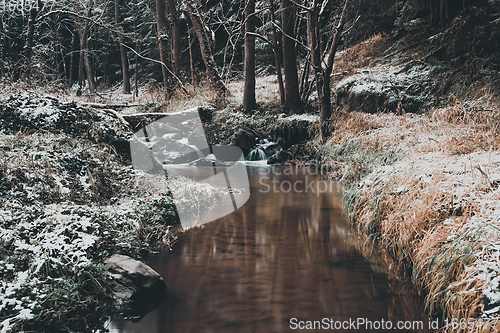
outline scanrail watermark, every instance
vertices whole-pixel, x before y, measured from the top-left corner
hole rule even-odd
[[[393,321],[385,319],[376,320],[372,320],[362,317],[357,318],[350,318],[343,320],[338,320],[331,318],[323,318],[319,320],[307,320],[295,318],[290,318],[289,323],[289,329],[294,330],[339,331],[351,330],[364,332],[368,330],[371,331],[400,331],[404,330],[413,331],[434,331],[445,327],[454,331],[472,331],[476,329],[498,321],[498,318],[448,318],[441,320],[437,318],[425,320],[405,320]]]
[[[375,320],[371,320],[367,318],[351,318],[344,320],[337,320],[330,318],[323,318],[320,320],[301,320],[297,318],[291,318],[289,324],[290,330],[329,330],[333,331],[338,330],[357,330],[362,331],[371,330],[369,331],[378,330],[382,331],[395,330],[416,330],[433,329],[439,323],[436,321],[436,325],[432,321],[426,322],[419,320],[398,321],[394,322],[386,319]]]
[[[327,170],[322,168],[317,162],[308,167],[298,168],[293,167],[285,168],[273,166],[259,170],[259,192],[268,193],[288,193],[292,192],[297,193],[307,193],[311,195],[319,196],[324,193],[332,193],[336,191],[338,187],[338,183],[325,176],[327,174]],[[282,176],[298,176],[296,177],[279,177]]]

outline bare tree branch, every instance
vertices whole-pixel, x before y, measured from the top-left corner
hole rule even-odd
[[[312,10],[312,8],[311,7],[307,7],[293,0],[290,0],[293,4],[302,9],[308,12]]]
[[[290,36],[291,35],[286,34],[280,26],[274,22],[270,22],[279,30],[280,30],[280,32],[288,38],[292,40],[297,43],[303,47],[309,52],[311,51],[310,48],[299,40]]]
[[[274,51],[274,46],[271,40],[270,40],[266,37],[257,33],[251,32],[246,32],[246,35],[250,35],[260,39],[264,41],[269,44],[273,49]]]
[[[128,49],[132,51],[134,54],[143,59],[149,61],[159,64],[165,68],[174,78],[178,83],[181,88],[187,95],[191,96],[187,89],[185,87],[180,79],[169,69],[167,65],[162,62],[158,60],[146,57],[142,55],[137,52],[132,48],[124,44],[121,45],[125,46]]]
[[[350,0],[346,0],[344,6],[341,16],[337,26],[332,44],[331,44],[327,54],[328,58],[326,64],[326,68],[325,70],[328,76],[330,75],[333,68],[334,59],[335,55],[342,32],[344,24],[346,20],[347,16],[349,10]]]

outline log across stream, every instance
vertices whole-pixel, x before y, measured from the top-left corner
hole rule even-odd
[[[254,166],[248,168],[252,196],[243,207],[221,219],[179,234],[179,240],[172,251],[167,249],[150,259],[149,264],[163,276],[167,285],[168,295],[160,307],[150,313],[137,323],[116,319],[110,325],[111,332],[260,332],[322,331],[373,331],[426,332],[432,323],[426,319],[421,301],[413,294],[410,284],[390,277],[384,272],[380,258],[365,258],[357,251],[346,219],[342,213],[342,200],[339,185],[326,180],[309,169],[287,169]]]

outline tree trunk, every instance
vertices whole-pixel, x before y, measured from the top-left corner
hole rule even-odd
[[[334,60],[335,56],[343,29],[347,16],[350,4],[350,0],[345,0],[344,7],[340,19],[336,28],[334,37],[327,54],[326,66],[323,72],[323,93],[320,97],[321,102],[320,117],[320,121],[322,128],[322,137],[324,138],[326,135],[326,122],[330,119],[331,115],[331,102],[330,79],[333,68]]]
[[[282,12],[282,28],[283,32],[282,34],[283,62],[285,81],[285,109],[295,113],[299,112],[301,107],[297,69],[295,45],[294,26],[294,15],[292,3],[290,0],[281,0]]]
[[[54,71],[57,75],[57,76],[62,82],[65,87],[66,85],[67,75],[67,71],[65,57],[63,51],[63,46],[60,34],[57,25],[57,17],[53,16],[53,22],[51,25],[52,38],[54,45],[54,54],[53,52],[54,60]]]
[[[90,30],[90,25],[87,19],[83,20],[77,16],[74,21],[76,21],[80,38],[80,62],[79,75],[80,89],[84,88],[83,87],[83,69],[85,72],[89,86],[89,93],[94,95],[95,91],[95,86],[94,73],[91,62],[90,62],[88,42]],[[88,17],[92,17],[92,9],[89,9]]]
[[[32,72],[32,53],[34,41],[34,35],[36,18],[41,5],[41,1],[37,1],[37,5],[30,9],[28,22],[26,40],[24,49],[25,57],[25,70],[24,75],[28,82],[31,78]]]
[[[203,23],[196,7],[192,2],[192,0],[186,0],[188,14],[192,23],[199,42],[200,49],[201,53],[206,69],[207,76],[210,82],[214,87],[215,89],[224,94],[229,92],[227,88],[220,77],[216,69],[216,64],[209,46],[209,38],[206,33],[206,29]]]
[[[4,77],[5,73],[5,66],[4,62],[5,62],[4,52],[5,34],[3,22],[3,19],[0,15],[0,79],[2,79]]]
[[[429,0],[429,4],[430,24],[433,28],[434,27],[437,25],[438,19],[438,13],[436,9],[436,1],[438,0]]]
[[[129,63],[127,53],[124,45],[123,44],[124,40],[123,36],[122,18],[120,8],[122,5],[122,0],[114,0],[115,18],[115,26],[117,31],[120,51],[121,58],[121,62],[123,85],[123,90],[122,90],[124,94],[131,94],[130,78],[129,67]]]
[[[84,56],[84,62],[87,79],[87,80],[89,84],[89,93],[94,95],[95,91],[95,86],[94,71],[89,54],[88,39],[89,32],[89,28],[88,24],[87,24],[85,38],[83,40],[83,48],[82,48]]]
[[[72,43],[70,55],[68,78],[69,86],[70,90],[73,84],[73,73],[76,54],[78,40],[76,31],[72,31],[73,36],[72,37]]]
[[[448,1],[446,0],[441,0],[440,3],[440,9],[441,25],[444,26],[447,24],[449,18],[448,7]]]
[[[332,111],[329,111],[330,105],[329,94],[325,95],[325,91],[330,91],[328,83],[328,89],[325,89],[325,81],[323,64],[321,62],[321,46],[319,43],[319,33],[320,35],[319,24],[318,1],[314,0],[311,9],[307,15],[307,38],[309,47],[311,51],[310,57],[314,75],[318,97],[320,104],[321,125],[328,118],[324,118]]]
[[[328,136],[327,123],[331,116],[331,97],[330,78],[333,67],[334,59],[336,52],[347,16],[350,3],[350,0],[346,0],[344,6],[341,16],[336,28],[332,43],[327,51],[326,59],[321,60],[321,45],[318,43],[320,31],[319,26],[318,0],[314,0],[311,8],[308,13],[307,30],[308,43],[311,50],[311,62],[313,67],[320,107],[320,117],[321,135],[323,139]]]
[[[139,39],[137,35],[136,27],[137,25],[135,17],[134,18],[134,33],[135,45],[135,49],[137,53],[135,55],[135,66],[134,68],[135,72],[135,76],[134,81],[135,79],[134,89],[135,93],[133,101],[134,100],[138,97],[138,75],[139,63],[139,59],[138,55],[140,52],[139,43]]]
[[[276,32],[274,25],[272,25],[271,38],[272,44],[273,42],[273,47],[275,63],[276,72],[279,86],[280,100],[280,104],[284,106],[285,100],[285,93],[283,84],[283,80],[281,70],[281,66],[279,49],[277,41]],[[269,0],[271,20],[273,22],[275,22],[274,8],[273,4],[273,0]]]
[[[180,32],[179,19],[176,5],[174,0],[166,0],[166,6],[168,17],[168,21],[170,22],[172,34],[171,32],[172,59],[172,70],[174,74],[178,77],[180,76],[180,57],[181,53]]]
[[[159,45],[160,60],[164,65],[161,66],[162,70],[163,81],[165,92],[166,94],[169,87],[168,80],[168,72],[165,67],[167,63],[167,55],[168,45],[167,34],[167,30],[166,9],[165,0],[156,0],[157,24],[158,43]]]
[[[244,83],[243,106],[248,110],[253,110],[256,104],[255,91],[255,35],[252,34],[255,33],[255,0],[246,0],[245,7],[245,47],[244,70]]]
[[[448,0],[429,0],[430,14],[430,23],[432,27],[445,26],[450,20],[450,11],[449,4]],[[462,0],[462,6],[464,10],[465,4]]]
[[[84,55],[81,46],[80,45],[79,57],[78,72],[78,83],[77,96],[81,96],[84,85],[85,77]]]
[[[190,67],[192,86],[194,87],[196,82],[195,77],[194,68],[193,57],[192,48],[192,44],[191,35],[189,27],[188,27],[187,31],[188,35],[188,43],[190,62]]]

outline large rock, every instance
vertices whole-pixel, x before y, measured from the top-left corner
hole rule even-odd
[[[410,64],[404,67],[383,65],[372,68],[360,70],[360,72],[339,82],[336,88],[337,104],[338,105],[349,111],[359,111],[373,113],[382,111],[397,112],[421,112],[435,104],[436,100],[435,96],[434,69],[422,64]]]
[[[110,113],[100,110],[81,107],[73,103],[63,103],[54,98],[27,91],[0,99],[0,128],[6,133],[16,133],[22,130],[26,133],[42,131],[46,131],[56,134],[64,133],[72,137],[87,139],[93,142],[110,144],[114,146],[119,154],[125,157],[130,156],[129,140],[132,135],[127,126],[116,117]]]
[[[158,306],[164,298],[166,293],[166,286],[162,277],[150,267],[141,262],[124,255],[115,254],[105,261],[109,269],[108,274],[112,277],[115,283],[113,288],[114,294],[114,304],[118,313],[122,314],[124,317],[133,321],[138,321],[146,314]]]
[[[313,138],[315,134],[314,131],[315,123],[319,123],[319,116],[310,114],[297,114],[295,115],[279,117],[276,122],[276,124],[271,131],[271,136],[278,138],[278,143],[286,149],[295,144],[300,144]]]
[[[293,158],[293,156],[289,151],[285,150],[280,150],[278,151],[268,159],[267,164],[271,165],[274,164],[281,164]]]

